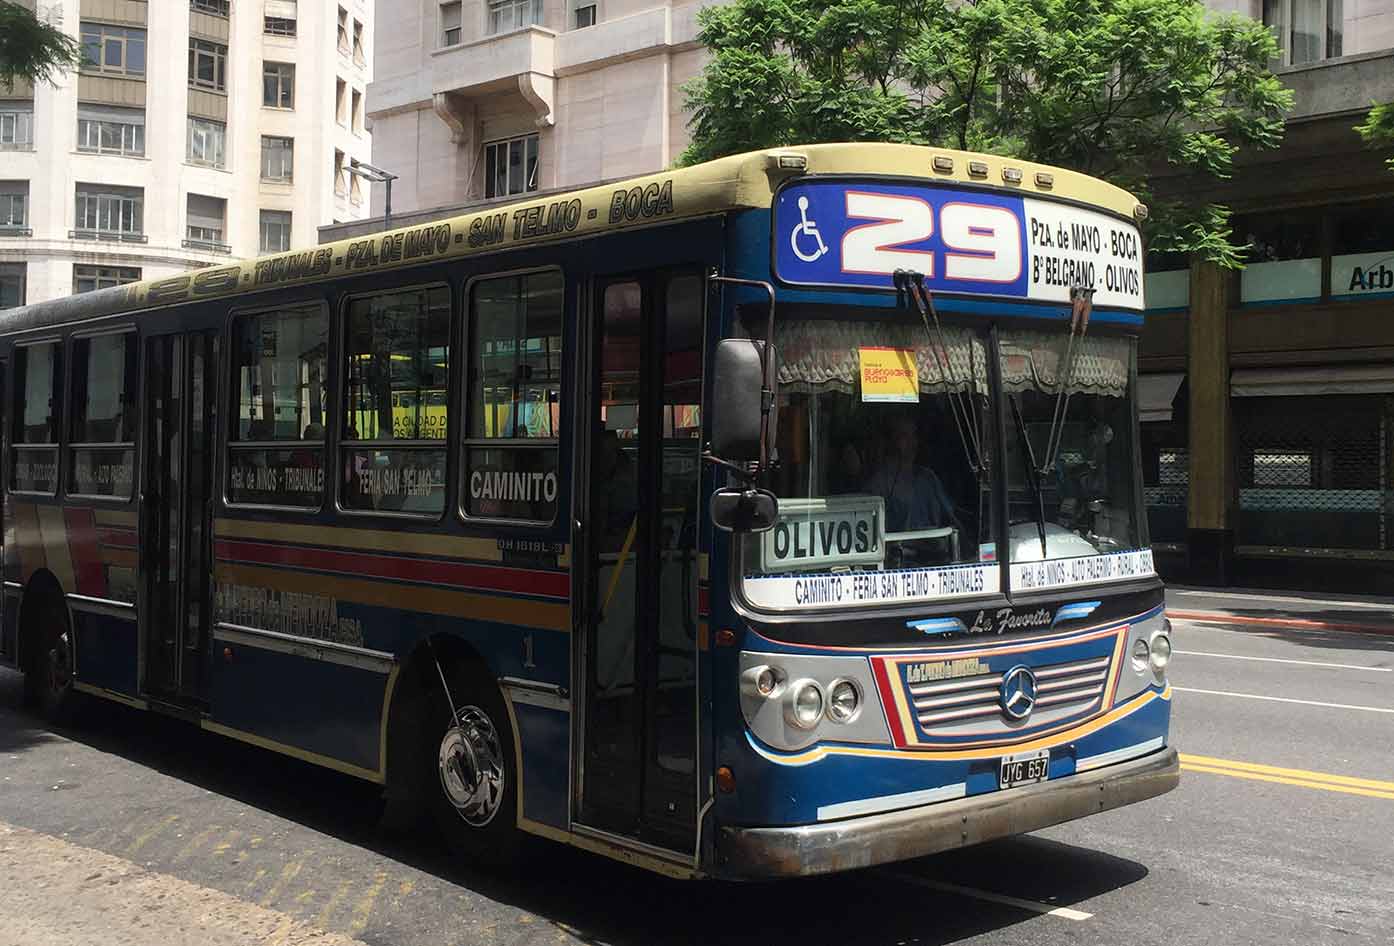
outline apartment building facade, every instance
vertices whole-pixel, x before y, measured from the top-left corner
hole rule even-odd
[[[368,187],[346,169],[371,157],[364,96],[372,75],[373,6],[367,0],[40,0],[40,15],[81,41],[85,60],[80,69],[48,83],[0,90],[0,307],[29,303],[314,243],[319,225],[366,216]]]

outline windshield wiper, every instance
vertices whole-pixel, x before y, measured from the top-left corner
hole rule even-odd
[[[936,352],[935,330],[938,335],[938,350],[943,353],[939,368],[945,381],[952,415],[970,471],[981,480],[988,466],[982,447],[981,433],[972,401],[972,388],[967,382],[959,391],[959,383],[953,372],[950,350],[929,290],[925,288],[923,274],[909,270],[897,270],[893,275],[893,283],[899,295],[912,302],[926,333],[932,355],[939,361],[939,356]],[[970,345],[968,360],[971,373],[976,365]],[[934,332],[930,327],[931,316],[934,324]]]
[[[1037,515],[1036,522],[1041,546],[1042,560],[1048,558],[1043,491],[1043,475],[1036,463],[1034,448],[1031,443],[1020,405],[1019,395],[1013,395],[1008,398],[1024,450],[1022,457],[1026,468],[1025,473],[1037,506]]]
[[[1051,425],[1042,464],[1037,468],[1041,477],[1047,476],[1054,468],[1061,443],[1071,395],[1068,389],[1070,380],[1074,372],[1074,364],[1082,345],[1092,311],[1092,300],[1095,289],[1077,284],[1070,287],[1071,314],[1069,334],[1062,363],[1057,367],[1057,380],[1056,401],[1052,416]]]

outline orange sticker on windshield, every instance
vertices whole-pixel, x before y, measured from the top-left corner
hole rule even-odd
[[[919,398],[919,384],[914,349],[907,349],[880,347],[861,347],[859,351],[859,356],[862,398],[863,402],[903,402],[916,403]]]

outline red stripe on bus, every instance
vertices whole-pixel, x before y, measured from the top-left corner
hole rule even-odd
[[[448,586],[564,598],[569,596],[569,575],[562,573],[405,558],[384,555],[221,539],[216,545],[218,559],[255,564],[280,564],[354,575],[412,581]]]
[[[101,560],[94,514],[92,508],[68,507],[63,510],[70,556],[74,567],[76,590],[78,594],[105,597],[107,593],[106,573]]]
[[[135,529],[120,529],[104,528],[96,533],[98,541],[105,546],[119,548],[137,548],[137,535]]]
[[[891,732],[893,744],[904,749],[907,744],[906,735],[903,728],[901,715],[895,699],[895,694],[891,680],[892,671],[887,658],[872,658],[871,663],[874,677],[881,695],[881,700]],[[900,683],[898,669],[895,673],[896,684]]]

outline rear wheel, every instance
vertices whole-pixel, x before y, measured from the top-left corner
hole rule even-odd
[[[40,609],[29,632],[29,656],[26,662],[25,692],[31,703],[37,706],[45,717],[59,723],[72,722],[81,696],[74,690],[75,668],[72,634],[64,607],[55,600],[46,600],[36,605]]]
[[[430,703],[430,723],[422,729],[427,734],[420,760],[432,770],[422,774],[421,786],[431,799],[432,814],[448,843],[457,852],[479,863],[507,864],[516,858],[518,849],[516,824],[517,802],[516,768],[511,727],[497,684],[476,668],[447,672],[454,709],[441,688],[434,691]]]

